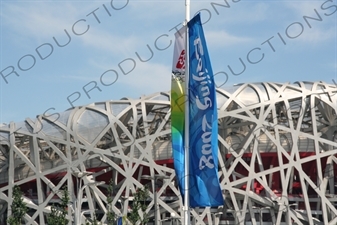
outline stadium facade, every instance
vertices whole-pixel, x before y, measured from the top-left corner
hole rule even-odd
[[[5,224],[6,219],[10,214],[10,206],[12,202],[12,189],[14,185],[20,186],[29,210],[25,217],[25,224],[46,224],[46,216],[50,211],[50,206],[60,200],[62,187],[67,186],[71,201],[68,211],[69,220],[73,220],[75,212],[79,210],[81,221],[96,214],[102,223],[106,223],[108,184],[111,179],[114,183],[113,200],[113,211],[120,216],[125,216],[130,209],[135,191],[145,185],[150,186],[150,196],[146,213],[153,219],[155,214],[164,223],[181,224],[182,201],[175,176],[172,157],[170,119],[170,93],[157,93],[137,99],[123,99],[115,101],[98,102],[85,106],[73,108],[61,113],[50,115],[42,115],[20,122],[0,125],[0,224]],[[217,89],[219,136],[219,177],[226,204],[218,208],[191,208],[192,224],[337,224],[337,157],[337,86],[321,82],[270,83],[242,83],[227,89]],[[153,206],[157,201],[158,207]]]

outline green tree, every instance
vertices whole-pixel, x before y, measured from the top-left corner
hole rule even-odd
[[[132,210],[128,216],[128,220],[134,225],[138,222],[140,222],[141,225],[147,224],[147,223],[149,220],[148,216],[146,213],[147,206],[147,202],[146,202],[149,196],[149,191],[147,186],[144,186],[144,188],[138,188],[136,191],[132,205]],[[140,214],[141,211],[141,216]]]
[[[51,212],[47,218],[48,225],[67,225],[69,222],[68,218],[67,220],[66,218],[68,211],[67,209],[69,204],[70,198],[67,189],[66,185],[62,190],[62,197],[59,205],[57,205],[53,204],[51,208]]]
[[[116,221],[116,215],[113,210],[112,208],[112,204],[114,191],[114,184],[112,180],[111,179],[108,187],[107,204],[108,204],[107,209],[107,225],[114,225]]]
[[[22,220],[25,214],[27,213],[28,209],[26,205],[23,200],[23,194],[19,186],[15,185],[13,188],[13,199],[11,207],[11,216],[7,219],[8,224],[13,225],[21,225]]]

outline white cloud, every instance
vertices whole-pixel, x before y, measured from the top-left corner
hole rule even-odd
[[[137,37],[133,36],[124,36],[121,34],[113,35],[107,31],[94,29],[96,30],[92,30],[83,36],[82,39],[85,46],[86,47],[92,47],[96,48],[101,51],[108,52],[109,52],[115,55],[126,56],[131,54],[131,50],[132,51],[136,50],[138,41]],[[135,53],[133,52],[132,52],[133,55]]]
[[[236,15],[235,19],[241,21],[243,20],[244,21],[247,23],[257,22],[265,20],[269,18],[270,18],[271,14],[270,5],[266,4],[268,3],[255,2],[250,4],[244,5],[246,7],[241,7],[244,9],[238,11],[240,12]]]
[[[242,23],[249,24],[257,22],[263,21],[270,18],[273,14],[272,13],[272,8],[273,4],[269,4],[262,2],[251,2],[247,1],[245,2],[241,1],[235,4],[232,2],[228,1],[230,7],[228,8],[221,7],[214,5],[215,9],[209,3],[207,7],[210,11],[212,16],[211,20],[215,22],[215,24],[221,23],[226,25],[231,24],[236,24]],[[223,4],[223,2],[214,1],[219,4]]]
[[[92,76],[88,76],[78,75],[77,76],[73,75],[61,75],[61,76],[59,75],[60,78],[69,80],[73,80],[82,81],[89,82],[94,80]]]
[[[330,40],[335,41],[337,37],[336,36],[336,31],[335,22],[332,17],[331,19],[324,15],[325,12],[321,9],[322,1],[308,1],[298,2],[300,1],[292,2],[288,1],[283,3],[286,8],[287,13],[292,19],[292,23],[285,24],[285,36],[296,37],[294,40],[303,44],[317,44],[324,43]],[[309,17],[315,18],[316,19],[310,19]],[[307,20],[303,17],[308,17]]]
[[[104,83],[109,84],[120,87],[128,87],[122,90],[123,93],[126,97],[128,92],[137,93],[142,90],[146,90],[143,94],[149,94],[153,92],[160,91],[169,91],[171,83],[171,62],[168,62],[166,65],[149,61],[147,62],[140,62],[137,60],[135,65],[129,62],[121,65],[124,70],[128,74],[124,75],[120,68],[113,68],[106,63],[91,62],[96,66],[102,68],[101,72],[98,74],[91,74],[83,73],[80,75],[71,75],[63,76],[62,75],[63,79],[80,81],[83,82],[88,82],[95,81],[98,83],[103,82],[99,79],[103,78],[102,79]],[[115,72],[107,71],[111,69],[117,71],[117,77]],[[104,72],[108,72],[102,77],[101,77]],[[140,97],[139,95],[134,97]],[[132,71],[129,73],[127,72]]]
[[[117,83],[130,87],[139,89],[145,90],[147,94],[151,93],[155,91],[167,91],[170,89],[171,81],[171,64],[169,63],[166,65],[155,63],[148,62],[142,63],[138,62],[134,71],[129,74],[121,76]]]
[[[168,16],[172,18],[176,18],[179,15],[183,15],[184,12],[185,14],[185,6],[183,1],[166,1],[168,0],[162,1],[157,0],[155,1],[135,1],[131,2],[130,6],[131,12],[130,14],[140,19],[147,19],[152,21],[156,20],[156,21],[160,22],[162,17],[166,17]],[[185,20],[185,17],[182,17],[181,20]]]
[[[231,35],[226,32],[222,30],[218,30],[220,31],[208,31],[205,35],[207,42],[208,45],[214,47],[218,47],[231,46],[235,45],[249,42],[253,40],[252,38],[246,37],[240,37]]]
[[[322,3],[321,1],[309,1],[301,2],[295,1],[297,2],[286,1],[285,4],[286,7],[293,10],[293,12],[300,17],[307,15],[307,16],[311,15],[315,15],[314,9],[319,10]]]
[[[325,41],[330,40],[336,40],[336,32],[335,28],[324,29],[316,27],[317,28],[308,29],[310,28],[305,29],[298,39],[298,41],[308,43],[325,43]]]
[[[54,35],[59,33],[65,29],[70,25],[76,21],[79,16],[85,16],[86,14],[81,15],[82,10],[79,10],[74,4],[64,3],[64,4],[52,2],[34,2],[36,3],[17,2],[13,3],[11,2],[10,4],[2,3],[3,8],[2,13],[3,21],[2,25],[14,31],[18,34],[22,36],[37,38],[42,38],[46,37],[50,38]]]

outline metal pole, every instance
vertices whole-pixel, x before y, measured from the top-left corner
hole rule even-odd
[[[155,175],[154,180],[154,197],[155,213],[155,220],[154,224],[157,225],[158,223],[158,212],[157,197],[157,191],[156,187],[157,183],[157,178]]]
[[[76,177],[77,179],[77,197],[75,203],[75,213],[74,224],[77,225],[78,223],[79,218],[78,217],[78,209],[79,207],[78,202],[80,190],[82,186],[81,183],[82,185],[82,179],[83,175],[82,173],[78,173]]]
[[[156,225],[158,224],[158,220],[159,206],[157,198],[157,189],[156,191],[157,184],[157,180],[159,179],[163,179],[163,180],[171,178],[168,176],[156,174],[155,173],[154,177],[148,176],[150,175],[145,175],[141,176],[142,179],[153,180],[154,182],[153,196],[154,198],[154,211],[155,209],[154,216],[154,224]],[[161,225],[161,220],[160,223]]]
[[[76,185],[78,193],[77,191],[77,194],[76,201],[74,201],[74,205],[75,205],[74,209],[75,211],[74,220],[74,224],[77,225],[78,223],[79,216],[78,213],[78,207],[79,192],[82,187],[82,178],[87,175],[91,174],[91,172],[85,171],[82,172],[80,171],[76,168],[74,168],[73,171],[73,175],[76,177],[77,183]]]
[[[82,200],[83,192],[84,188],[85,188],[89,186],[97,186],[101,185],[105,183],[106,182],[102,181],[100,182],[96,182],[84,184],[79,191],[77,201],[77,207],[75,212],[76,222],[77,224],[74,225],[81,225],[81,218],[83,217],[80,217],[81,215]]]
[[[189,225],[190,223],[189,201],[189,146],[189,84],[188,86],[189,80],[189,46],[189,40],[188,29],[187,24],[190,19],[190,0],[185,0],[186,18],[186,34],[186,38],[185,50],[186,54],[185,59],[185,97],[186,95],[185,102],[185,133],[184,137],[185,141],[185,172],[184,181],[185,187],[184,194],[184,204],[183,208],[184,214],[184,225]]]
[[[185,11],[186,15],[186,24],[190,19],[190,0],[185,0],[185,7],[186,13]]]
[[[76,208],[75,219],[76,217],[76,224],[74,225],[78,225],[80,224],[79,219],[80,221],[79,215],[80,209],[81,211],[81,206],[80,202],[82,201],[82,195],[83,193],[82,188],[86,186],[84,186],[80,188],[77,195]]]
[[[76,220],[77,224],[75,225],[81,225],[81,220],[80,215],[81,215],[82,199],[84,187],[85,189],[87,186],[97,184],[95,183],[89,183],[87,184],[86,184],[82,186],[81,187],[78,193],[77,203],[76,214],[76,218],[77,218]]]

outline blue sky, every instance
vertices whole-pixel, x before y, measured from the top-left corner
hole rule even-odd
[[[19,122],[28,117],[32,118],[47,111],[51,113],[64,111],[72,106],[86,105],[96,101],[117,100],[123,97],[137,98],[160,91],[168,91],[170,87],[175,27],[180,28],[185,18],[185,1],[142,0],[82,1],[56,0],[52,1],[36,0],[24,1],[0,0],[0,123]],[[268,81],[276,82],[315,81],[320,80],[331,83],[337,80],[337,0],[309,1],[291,1],[273,0],[263,1],[227,0],[228,5],[224,0],[197,1],[191,0],[191,16],[200,11],[209,52],[214,72],[219,74],[215,77],[217,86],[225,88],[236,83]]]

